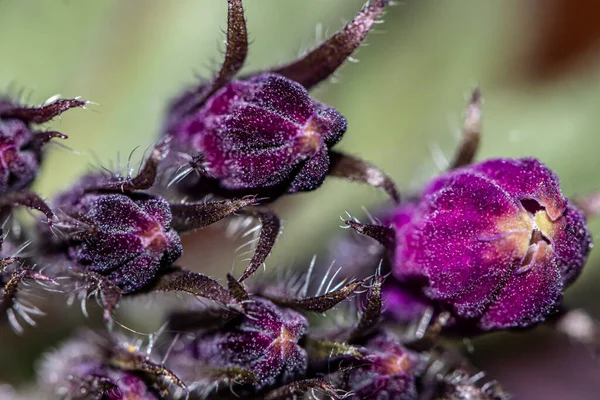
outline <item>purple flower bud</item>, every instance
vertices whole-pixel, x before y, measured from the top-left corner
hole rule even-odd
[[[190,165],[189,169],[178,170],[173,182],[178,182],[193,169],[201,173],[199,178],[193,173],[178,186],[196,196],[210,192],[229,197],[242,193],[274,198],[282,194],[314,190],[320,186],[328,174],[382,188],[397,201],[399,196],[390,178],[373,166],[357,158],[332,151],[332,146],[339,142],[347,127],[346,119],[334,109],[309,97],[308,90],[334,73],[362,42],[371,28],[388,4],[388,0],[376,0],[364,7],[358,15],[341,30],[303,57],[287,65],[236,78],[246,59],[248,44],[242,0],[228,0],[229,10],[228,16],[227,47],[223,64],[215,77],[180,95],[172,104],[168,114],[165,134],[173,139],[176,147]]]
[[[67,137],[57,132],[38,132],[32,129],[32,124],[41,124],[49,121],[70,108],[83,107],[87,102],[76,100],[58,100],[46,106],[28,108],[14,103],[6,99],[0,99],[0,196],[29,187],[37,175],[43,155],[43,146],[46,142],[55,137],[64,139]]]
[[[181,383],[170,371],[150,361],[147,355],[139,352],[131,346],[122,349],[119,344],[103,340],[89,333],[65,342],[57,351],[46,356],[39,365],[38,374],[39,380],[43,387],[60,398],[71,399],[84,399],[113,400],[124,399],[157,400],[168,394],[168,386],[173,383],[180,386],[185,392],[185,387]]]
[[[365,360],[360,362],[358,366],[353,367],[349,373],[347,379],[348,385],[347,389],[353,393],[355,399],[367,399],[382,400],[386,399],[409,400],[417,399],[417,393],[415,385],[415,371],[418,361],[418,356],[403,347],[397,338],[389,333],[379,333],[368,341],[365,346]]]
[[[172,350],[169,361],[176,371],[193,370],[189,365],[191,361],[204,366],[206,379],[227,376],[234,382],[245,383],[247,388],[253,392],[274,386],[288,383],[305,375],[307,367],[307,356],[305,350],[297,343],[306,331],[308,323],[303,315],[293,310],[277,306],[268,300],[254,297],[244,303],[244,312],[224,327],[200,333],[189,343],[181,348]]]
[[[583,215],[562,196],[556,175],[536,159],[509,160],[499,159],[480,163],[451,172],[433,181],[425,189],[418,204],[400,209],[393,223],[397,233],[394,274],[400,281],[427,279],[423,291],[429,298],[447,303],[458,318],[477,319],[477,327],[486,330],[528,326],[542,321],[560,303],[563,288],[574,280],[582,269],[591,245],[591,239]]]
[[[168,266],[183,254],[178,234],[171,227],[172,215],[167,201],[162,198],[142,193],[85,192],[84,188],[94,181],[103,178],[95,174],[83,179],[79,185],[57,197],[53,204],[56,209],[62,211],[61,221],[64,229],[70,231],[67,240],[58,239],[56,250],[62,254],[64,261],[73,268],[97,273],[105,276],[126,293],[137,291],[155,277],[160,269]],[[47,234],[48,239],[55,239],[51,234]]]
[[[542,321],[560,305],[563,291],[580,273],[591,247],[591,241],[584,215],[563,197],[557,176],[537,159],[494,159],[452,170],[429,183],[416,201],[402,205],[394,210],[390,219],[393,232],[387,236],[383,230],[366,226],[356,228],[387,243],[393,250],[392,270],[399,289],[408,291],[440,309],[449,310],[453,316],[450,324],[475,332],[531,326]],[[399,304],[408,298],[397,293],[393,293],[393,301]]]
[[[239,190],[274,187],[286,183],[288,193],[311,190],[321,185],[329,168],[328,149],[340,140],[346,129],[346,119],[334,109],[311,98],[303,86],[282,76],[274,74],[260,74],[246,80],[232,81],[218,91],[198,110],[172,127],[170,131],[180,146],[203,154],[206,173],[228,190]]]
[[[205,276],[194,275],[191,279],[178,268],[172,265],[183,253],[179,233],[206,227],[248,206],[256,204],[256,199],[252,197],[218,201],[206,201],[198,203],[171,203],[149,191],[156,182],[158,164],[169,152],[169,140],[158,143],[135,176],[121,176],[117,174],[97,173],[83,177],[75,186],[55,198],[54,206],[61,211],[59,226],[60,235],[51,233],[52,226],[41,230],[40,256],[45,264],[53,264],[58,268],[68,268],[75,279],[72,291],[82,299],[82,308],[89,294],[99,294],[105,309],[104,317],[108,321],[123,294],[133,294],[142,290],[179,291],[203,294]],[[263,263],[275,239],[279,225],[277,220],[272,222],[265,213],[259,213],[270,229],[263,229],[259,238],[259,251],[255,252],[248,269],[250,274]]]
[[[4,194],[14,190],[22,189],[29,186],[36,176],[38,171],[41,158],[40,146],[36,149],[31,147],[34,135],[24,122],[19,120],[2,121],[0,132],[0,152],[3,161],[0,165],[0,193]]]

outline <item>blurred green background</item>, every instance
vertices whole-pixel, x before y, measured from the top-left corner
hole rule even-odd
[[[392,8],[355,56],[359,63],[348,62],[333,81],[319,86],[312,94],[341,111],[349,120],[349,129],[339,148],[371,161],[392,175],[404,193],[410,193],[439,171],[442,156],[450,157],[457,143],[463,107],[470,90],[478,84],[484,93],[484,135],[479,158],[533,156],[540,158],[559,174],[566,196],[600,189],[598,148],[600,144],[600,70],[597,66],[596,28],[586,29],[598,7],[582,1],[570,2],[570,14],[563,11],[567,0],[537,1],[428,0],[403,2]],[[225,0],[87,0],[0,0],[0,90],[35,105],[58,93],[65,97],[80,96],[95,103],[84,110],[71,110],[50,126],[70,136],[65,143],[73,152],[53,144],[36,187],[45,197],[68,186],[77,176],[99,162],[107,166],[139,145],[138,158],[159,134],[166,101],[201,77],[208,77],[221,62],[226,16]],[[246,0],[248,27],[252,41],[246,72],[286,62],[341,27],[363,5],[363,0]],[[386,196],[370,188],[330,179],[319,191],[288,197],[275,206],[284,219],[285,229],[268,264],[288,265],[324,248],[328,237],[339,232],[339,216],[345,213],[362,214],[361,207],[382,204]],[[31,371],[31,366],[13,368],[5,362],[16,357],[32,358],[43,348],[40,343],[23,352],[30,331],[23,339],[14,339],[8,329],[0,332],[0,380],[23,381]],[[595,295],[600,289],[600,252],[595,252],[582,277],[568,293],[567,303],[600,311]],[[195,254],[184,261],[208,272],[229,270],[232,261],[215,254],[200,258]],[[59,328],[43,321],[48,337],[60,337]],[[591,222],[592,232],[600,232],[600,222]],[[495,360],[481,359],[494,370]],[[16,343],[9,351],[1,342]],[[569,392],[569,398],[585,398]]]

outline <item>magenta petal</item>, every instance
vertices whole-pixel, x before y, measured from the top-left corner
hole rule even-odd
[[[344,133],[347,129],[347,120],[342,116],[333,108],[325,104],[314,101],[313,104],[315,109],[315,113],[311,121],[309,122],[316,131],[320,132],[323,137],[325,142],[329,148],[333,146],[340,141]]]
[[[533,158],[525,158],[521,159],[496,159],[483,162],[467,168],[482,174],[492,180],[499,186],[512,196],[520,200],[529,199],[535,200],[547,209],[546,211],[552,220],[558,219],[564,211],[566,206],[566,199],[563,197],[560,189],[558,177],[554,173],[538,160]]]
[[[199,353],[199,357],[204,359],[215,358],[217,357],[222,359],[223,365],[254,362],[256,359],[271,358],[265,354],[265,350],[273,343],[273,337],[267,332],[263,333],[254,331],[246,330],[247,331],[228,333],[219,338],[218,335],[209,349],[210,351],[206,353]],[[277,364],[282,363],[279,356],[275,355],[277,359]],[[280,364],[276,366],[280,369]]]
[[[470,318],[480,314],[493,298],[496,289],[509,274],[524,255],[528,238],[527,224],[522,219],[522,212],[503,191],[487,179],[472,174],[462,173],[454,176],[442,190],[422,205],[426,217],[413,231],[407,230],[396,254],[396,278],[403,279],[403,264],[418,264],[429,283],[427,290],[428,297],[441,300],[451,300],[459,316]],[[504,229],[508,226],[516,231],[507,233]],[[520,244],[523,239],[525,248]]]
[[[109,272],[130,260],[143,252],[144,248],[139,239],[134,233],[114,233],[112,234],[100,233],[95,235],[93,240],[82,241],[81,246],[72,248],[70,254],[79,264],[87,266],[88,269],[95,272]]]
[[[385,313],[396,321],[404,323],[407,323],[415,321],[422,317],[429,304],[426,300],[417,297],[406,290],[397,286],[397,282],[393,282],[390,284],[384,284],[383,291],[384,307]]]
[[[137,205],[146,215],[150,216],[153,220],[157,222],[162,226],[166,228],[170,227],[172,219],[171,211],[167,202],[162,199],[152,198],[144,201],[139,201]]]
[[[250,148],[274,147],[283,145],[288,141],[301,134],[303,129],[303,124],[298,123],[272,111],[251,103],[244,103],[234,108],[233,114],[222,123],[220,130],[220,134],[225,144],[229,146],[231,150]]]
[[[559,270],[555,260],[553,252],[550,246],[544,242],[539,242],[533,258],[528,271],[523,273],[514,273],[510,278],[493,303],[482,318],[480,324],[481,329],[486,330],[526,327],[542,321],[557,305],[560,300],[563,287]]]
[[[555,237],[551,239],[553,249],[556,256],[556,261],[561,272],[563,282],[566,287],[575,280],[579,275],[590,251],[592,247],[592,241],[591,236],[586,224],[585,218],[581,211],[569,204],[563,217],[557,221],[558,226],[554,229],[555,233]]]
[[[243,330],[248,329],[268,332],[274,335],[278,334],[285,320],[282,316],[282,309],[269,301],[258,299],[254,299],[246,305],[245,310],[246,319],[245,317],[239,327]]]
[[[290,382],[299,377],[305,375],[308,363],[308,356],[305,350],[299,346],[289,346],[286,350],[285,363],[281,375],[281,381],[286,382]]]
[[[252,86],[251,84],[243,81],[233,81],[212,96],[207,102],[204,108],[204,112],[209,116],[227,115],[233,105],[247,94]]]
[[[225,176],[221,181],[223,185],[229,189],[243,189],[249,187],[272,187],[284,182],[294,169],[303,159],[294,154],[294,150],[293,146],[287,144],[277,148],[266,149],[259,152],[245,151],[240,151],[230,152],[227,157],[228,162],[223,164],[217,169],[210,167],[209,172]]]
[[[96,224],[101,231],[125,233],[140,231],[151,228],[157,223],[150,216],[143,212],[132,199],[125,195],[119,194],[111,195],[89,195],[85,197],[89,211],[85,217],[86,221]]]

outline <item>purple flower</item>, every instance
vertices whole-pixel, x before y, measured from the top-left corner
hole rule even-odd
[[[395,336],[386,332],[381,332],[368,340],[365,346],[365,358],[349,371],[347,378],[347,389],[355,395],[351,398],[381,400],[387,399],[406,400],[413,400],[418,398],[415,383],[415,374],[418,361],[418,356],[403,347]]]
[[[46,390],[61,398],[74,400],[79,399],[116,400],[124,399],[155,400],[165,398],[170,392],[177,393],[188,390],[171,371],[155,363],[145,354],[138,351],[135,347],[117,343],[97,336],[89,331],[66,342],[56,351],[46,356],[39,366],[38,373],[39,381]],[[172,385],[178,386],[178,390],[168,388]]]
[[[181,154],[186,154],[191,167],[184,171],[196,170],[201,176],[191,175],[179,187],[196,195],[212,192],[225,196],[242,193],[274,198],[282,194],[313,190],[319,187],[328,174],[362,182],[385,189],[394,199],[398,198],[393,182],[375,167],[356,158],[331,151],[332,147],[341,140],[347,126],[346,119],[334,109],[309,97],[308,90],[333,74],[360,44],[387,5],[388,0],[375,0],[364,8],[348,25],[304,57],[287,65],[235,79],[237,73],[243,65],[247,54],[247,35],[241,0],[229,0],[227,47],[224,64],[216,77],[181,95],[170,107],[165,133],[174,139],[175,146]]]
[[[204,298],[217,302],[221,307],[174,313],[169,318],[169,330],[173,332],[185,332],[178,344],[172,347],[167,362],[195,393],[206,396],[233,387],[236,393],[261,394],[268,399],[286,398],[294,393],[302,393],[317,387],[335,389],[320,379],[315,380],[307,377],[309,362],[306,348],[308,320],[301,312],[311,312],[324,313],[354,294],[362,285],[362,281],[349,282],[316,297],[306,297],[305,291],[297,290],[265,292],[260,289],[250,296],[240,279],[236,280],[230,273],[227,277],[228,285],[227,290],[213,279],[201,274],[181,270],[160,278],[157,286],[165,290],[180,288]],[[256,271],[247,269],[241,277],[250,277]],[[329,351],[324,357],[330,357]]]
[[[449,323],[474,332],[531,326],[542,321],[560,305],[563,291],[580,273],[591,247],[591,239],[583,214],[562,195],[557,176],[537,159],[495,159],[454,169],[429,183],[415,201],[401,205],[391,213],[390,228],[353,224],[356,229],[377,238],[393,251],[392,270],[399,289],[408,291],[420,301],[427,301],[436,308],[451,311],[453,318]],[[392,294],[392,302],[400,304],[410,297],[398,292]]]
[[[308,321],[303,315],[293,310],[277,306],[268,300],[254,297],[243,304],[243,312],[235,319],[222,328],[200,333],[189,344],[171,354],[171,365],[181,367],[191,360],[195,360],[210,370],[223,374],[236,377],[236,381],[248,380],[253,391],[260,391],[267,388],[288,383],[304,376],[307,368],[307,356],[305,350],[297,343],[307,330]]]
[[[87,102],[78,100],[58,100],[48,105],[37,107],[25,107],[6,99],[0,99],[0,196],[24,189],[29,187],[37,175],[43,155],[43,145],[51,139],[56,137],[66,139],[65,135],[52,131],[40,132],[34,131],[32,125],[45,123],[58,116],[68,109],[76,107],[84,107]]]
[[[202,153],[206,164],[206,173],[212,178],[218,180],[221,187],[230,190],[239,190],[276,187],[285,184],[287,193],[313,190],[322,184],[329,167],[328,149],[340,140],[346,129],[346,120],[335,110],[311,98],[303,86],[280,75],[270,73],[255,75],[250,78],[231,82],[212,95],[202,107],[170,130],[180,145]]]
[[[52,262],[57,265],[67,265],[88,284],[92,284],[103,293],[108,313],[115,306],[121,293],[126,294],[137,292],[145,288],[162,273],[169,270],[173,262],[181,256],[182,250],[179,233],[205,227],[249,205],[255,204],[256,200],[252,198],[196,203],[169,203],[163,198],[148,191],[155,184],[158,164],[168,153],[168,142],[160,142],[135,177],[98,173],[87,175],[71,188],[58,196],[53,203],[53,207],[60,211],[59,226],[62,235],[53,235],[50,229],[40,229],[43,250],[41,257],[46,262]],[[268,253],[255,255],[254,264],[261,265]]]
[[[74,232],[65,243],[60,244],[65,247],[64,255],[75,268],[95,272],[105,276],[112,282],[123,289],[125,293],[139,290],[158,274],[159,270],[168,266],[182,255],[182,246],[178,235],[171,227],[172,217],[168,202],[162,198],[143,194],[82,192],[81,188],[77,187],[59,196],[52,205],[64,214],[62,220],[72,223]]]

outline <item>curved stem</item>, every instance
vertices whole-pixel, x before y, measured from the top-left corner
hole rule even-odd
[[[291,63],[272,70],[274,72],[299,83],[308,89],[323,81],[336,71],[362,43],[388,4],[390,0],[375,0],[363,8],[345,27],[303,57]]]
[[[481,109],[482,101],[480,89],[476,88],[472,93],[470,101],[464,117],[461,142],[451,163],[449,169],[455,169],[472,163],[479,147],[481,136]]]
[[[375,166],[365,161],[353,156],[338,152],[330,151],[329,155],[331,160],[331,167],[328,175],[366,184],[381,189],[389,195],[395,203],[400,203],[400,195],[395,184],[390,176]]]

